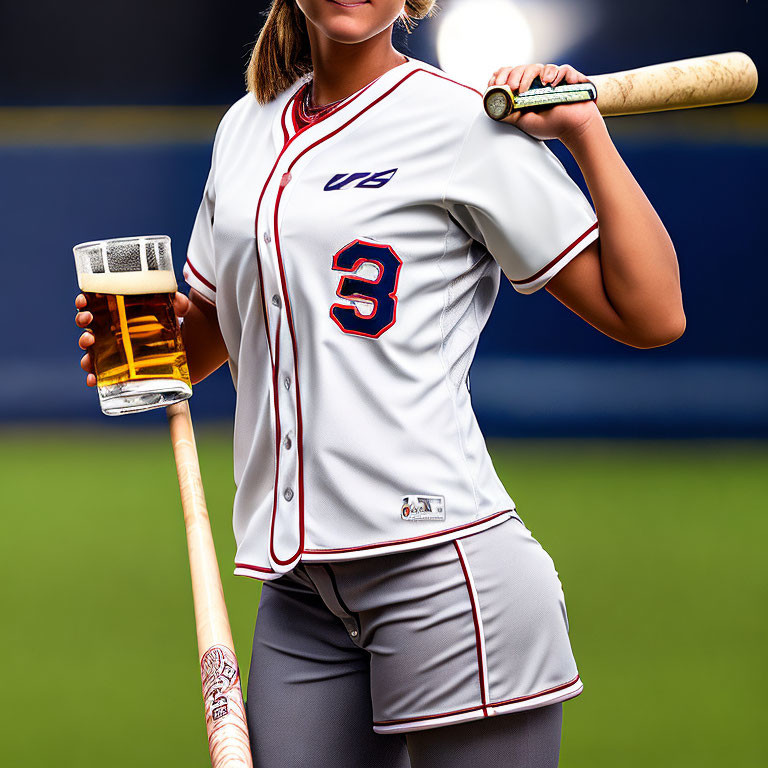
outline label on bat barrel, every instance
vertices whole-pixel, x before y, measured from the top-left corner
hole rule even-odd
[[[209,727],[228,715],[233,705],[239,708],[233,698],[237,697],[237,704],[243,698],[239,688],[239,670],[236,658],[233,652],[225,646],[213,646],[202,656],[201,663],[202,686],[205,708],[206,721]]]

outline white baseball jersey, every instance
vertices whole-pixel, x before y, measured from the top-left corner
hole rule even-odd
[[[501,268],[520,293],[534,292],[598,236],[596,216],[587,200],[546,145],[484,115],[481,94],[422,61],[409,59],[340,103],[329,115],[299,131],[292,120],[292,102],[302,80],[263,107],[249,94],[228,110],[217,131],[210,174],[192,235],[184,275],[190,286],[215,303],[237,394],[234,438],[236,573],[268,580],[292,569],[299,562],[350,559],[427,546],[499,524],[514,515],[514,505],[495,472],[471,406],[467,377],[478,339],[497,294]]]

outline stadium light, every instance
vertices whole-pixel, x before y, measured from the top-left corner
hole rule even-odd
[[[442,12],[439,16],[436,42],[439,64],[446,72],[471,85],[483,90],[492,73],[501,66],[512,66],[525,63],[548,62],[563,63],[560,57],[596,27],[599,20],[596,4],[590,0],[516,0],[444,0]]]

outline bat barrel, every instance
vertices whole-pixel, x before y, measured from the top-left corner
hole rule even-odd
[[[597,107],[604,116],[622,115],[708,106],[746,101],[755,93],[758,80],[757,70],[751,58],[742,52],[732,52],[653,65],[633,70],[589,77],[598,89]]]

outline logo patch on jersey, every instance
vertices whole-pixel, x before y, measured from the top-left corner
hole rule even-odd
[[[443,521],[446,519],[445,512],[445,504],[444,497],[440,496],[407,495],[403,499],[401,510],[401,519],[409,521]]]
[[[366,188],[377,189],[383,186],[389,182],[395,174],[398,169],[396,168],[384,171],[372,173],[368,171],[364,172],[344,173],[336,174],[324,185],[324,191],[335,191],[347,188]]]

